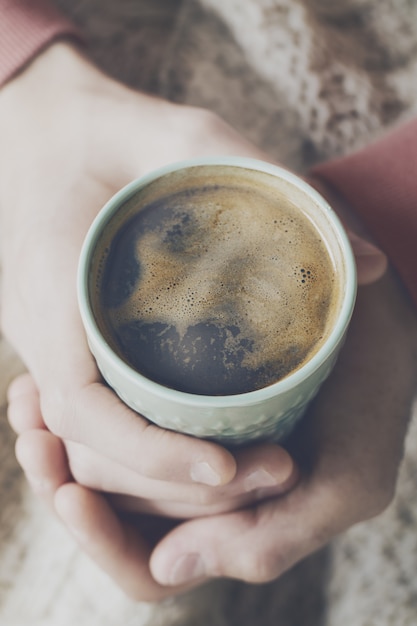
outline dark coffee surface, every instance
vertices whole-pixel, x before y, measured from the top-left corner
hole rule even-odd
[[[300,366],[320,345],[327,331],[335,302],[334,268],[320,236],[307,218],[272,189],[242,183],[241,176],[224,179],[209,178],[203,186],[176,190],[160,199],[144,200],[139,194],[131,205],[125,222],[121,221],[110,239],[99,246],[95,310],[102,312],[96,317],[108,342],[119,355],[135,369],[155,381],[178,390],[205,395],[227,395],[247,392],[272,384]]]

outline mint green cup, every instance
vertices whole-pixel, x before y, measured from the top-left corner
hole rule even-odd
[[[111,198],[99,213],[87,233],[80,256],[77,285],[80,311],[90,349],[106,382],[128,406],[138,413],[161,427],[201,438],[208,438],[230,446],[246,444],[262,440],[283,441],[291,433],[333,368],[344,341],[354,307],[356,294],[356,269],[354,257],[344,229],[336,214],[324,199],[302,179],[280,167],[258,160],[236,157],[212,157],[171,164],[130,183]],[[97,251],[109,235],[109,230],[140,193],[147,195],[152,203],[170,190],[170,179],[181,180],[183,186],[201,184],[201,180],[210,181],[210,175],[227,172],[231,167],[243,181],[250,176],[271,181],[276,188],[276,193],[303,215],[314,226],[331,259],[334,275],[334,288],[338,291],[333,304],[331,320],[326,324],[326,331],[314,350],[295,368],[282,378],[263,387],[245,392],[215,395],[186,392],[160,383],[137,370],[120,355],[102,331],[95,289],[97,269]]]

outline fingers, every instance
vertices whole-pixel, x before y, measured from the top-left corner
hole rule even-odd
[[[346,229],[356,261],[358,285],[365,285],[370,284],[380,279],[385,273],[387,269],[388,263],[386,255],[374,244],[367,239],[357,234],[357,231],[362,232],[362,226],[357,223],[357,217],[354,218],[351,208],[347,205],[346,201],[323,181],[319,178],[310,174],[307,178],[307,182],[315,188],[329,203],[338,215]]]
[[[133,524],[121,521],[103,497],[74,483],[63,485],[55,494],[55,508],[60,518],[83,550],[91,557],[93,561],[111,577],[126,594],[136,600],[157,601],[185,590],[184,586],[165,588],[154,580],[149,569],[150,546],[145,542]]]
[[[144,540],[139,527],[125,520],[116,514],[105,498],[90,490],[70,482],[63,446],[55,436],[46,431],[27,431],[18,438],[18,454],[29,480],[35,491],[53,507],[64,524],[85,552],[130,596],[138,600],[155,601],[180,592],[201,582],[200,573],[185,582],[190,560],[195,560],[194,551],[191,557],[180,555],[181,565],[175,564],[167,585],[155,581],[149,567],[149,562],[152,546]],[[255,547],[259,547],[259,534],[270,533],[270,529],[262,524],[251,524],[257,517],[246,511],[236,515],[232,514],[216,518],[201,518],[208,523],[200,527],[179,526],[171,534],[178,544],[178,536],[188,550],[197,550],[203,536],[207,548],[203,556],[207,576],[230,575],[241,578],[244,573],[248,580],[257,578],[258,574],[249,563],[255,559]],[[235,550],[246,556],[248,570],[247,575],[236,557]],[[262,553],[256,552],[256,558],[260,559],[270,552],[269,540],[263,548]],[[270,524],[275,526],[275,522],[271,517]],[[270,534],[269,539],[274,542],[274,536]],[[248,549],[254,552],[251,557]]]
[[[226,576],[253,582],[272,580],[305,556],[316,550],[351,525],[379,514],[389,503],[393,495],[410,409],[415,393],[415,315],[407,305],[403,308],[399,289],[388,273],[384,279],[369,289],[361,290],[346,345],[333,372],[307,417],[294,435],[294,443],[304,464],[304,477],[290,493],[226,515],[189,521],[175,529],[160,542],[151,557],[151,569],[156,580],[165,585],[194,580],[202,581],[213,576]],[[393,362],[399,364],[397,368],[392,367]]]
[[[17,377],[10,385],[8,391],[8,416],[9,422],[13,429],[18,434],[30,429],[44,429],[45,427],[40,408],[39,401],[39,394],[33,379],[27,372]]]
[[[87,554],[129,595],[138,600],[156,601],[178,592],[182,588],[162,588],[151,576],[148,563],[151,546],[142,538],[138,529],[118,518],[104,498],[87,489],[72,483],[64,447],[61,441],[51,433],[45,430],[27,430],[18,437],[16,445],[17,456],[34,491],[40,497],[50,506]]]
[[[348,230],[349,239],[355,256],[357,269],[358,283],[362,285],[370,284],[381,278],[386,272],[388,263],[386,255],[376,246],[365,239],[360,237],[352,231]]]
[[[17,456],[35,493],[43,499],[54,511],[85,552],[130,596],[137,600],[156,601],[181,591],[182,587],[165,589],[153,579],[149,569],[149,556],[152,544],[147,542],[142,538],[140,529],[118,518],[104,497],[97,494],[72,482],[67,463],[64,446],[57,437],[45,430],[27,431],[18,437],[16,448]]]
[[[83,387],[71,388],[63,395],[53,398],[51,393],[46,404],[41,407],[49,428],[62,439],[80,443],[144,476],[155,479],[191,483],[200,483],[215,486],[227,483],[234,477],[236,469],[234,458],[227,450],[211,442],[203,441],[157,427],[127,407],[109,388],[98,382],[93,382]]]
[[[152,479],[168,482],[178,482],[215,485],[230,481],[235,474],[236,464],[232,455],[219,446],[169,432],[152,425],[122,404],[110,390],[98,384],[92,384],[82,391],[85,397],[82,407],[79,411],[87,421],[90,415],[92,423],[85,426],[83,439],[91,442],[91,449],[86,445],[73,445],[74,455],[74,469],[81,481],[93,487],[117,492],[137,494],[141,475],[149,479],[146,483],[152,484]],[[45,429],[41,411],[39,393],[31,376],[25,373],[11,384],[8,395],[9,402],[8,415],[11,426],[18,434],[30,429]],[[106,412],[108,413],[109,431],[103,434],[101,446],[108,453],[108,457],[94,451],[103,427]],[[125,461],[130,458],[131,468],[110,459],[121,458]],[[71,418],[81,425],[81,414],[78,419],[73,414]],[[72,429],[63,426],[64,432]],[[94,407],[97,398],[98,407]]]
[[[222,487],[213,487],[154,480],[143,477],[122,466],[110,462],[82,446],[70,444],[67,448],[72,474],[79,484],[115,494],[125,494],[131,497],[113,497],[111,501],[124,510],[139,511],[180,518],[220,513],[244,506],[256,500],[286,492],[294,485],[297,479],[297,471],[294,463],[288,453],[281,447],[270,444],[265,444],[241,451],[236,455],[237,471],[235,478],[229,484]]]
[[[203,484],[214,486],[226,484],[232,480],[236,471],[236,464],[232,454],[222,447],[213,443],[196,439],[157,427],[126,406],[109,387],[101,383],[94,361],[83,340],[78,342],[78,332],[69,335],[68,344],[55,341],[54,349],[55,361],[45,357],[44,372],[39,382],[41,393],[37,401],[35,387],[28,375],[16,382],[10,391],[9,419],[17,433],[28,427],[41,428],[44,421],[48,428],[61,439],[79,443],[141,475],[158,480]],[[60,353],[68,355],[67,359],[59,358]]]
[[[27,431],[18,438],[18,454],[30,483],[36,493],[42,497],[55,511],[67,529],[73,536],[80,546],[100,568],[104,570],[125,593],[136,600],[157,601],[169,596],[182,592],[200,582],[200,577],[194,577],[190,582],[175,584],[171,577],[168,586],[155,581],[149,567],[149,561],[153,545],[144,539],[142,531],[154,535],[153,541],[160,539],[160,532],[155,526],[156,520],[150,520],[152,526],[147,528],[146,518],[135,518],[135,524],[116,514],[106,498],[90,490],[70,482],[66,464],[64,448],[56,437],[47,431]],[[204,518],[208,520],[214,519],[214,523],[203,533],[211,546],[216,542],[215,558],[222,558],[221,549],[222,540],[229,541],[228,534],[234,535],[242,533],[243,526],[239,517],[223,517],[219,529],[219,541],[215,538],[217,527],[215,518]],[[194,528],[190,536],[190,547],[198,540],[198,528]],[[247,533],[241,537],[242,541],[251,540],[251,535]],[[213,568],[211,576],[221,570]],[[187,543],[188,530],[186,530],[185,543]]]
[[[102,382],[87,344],[79,315],[72,278],[76,273],[80,232],[71,235],[71,228],[77,230],[78,220],[72,223],[68,214],[57,232],[48,231],[36,238],[36,251],[32,242],[26,251],[24,267],[20,273],[21,288],[25,295],[23,306],[8,308],[7,319],[8,336],[26,352],[24,359],[39,388],[42,417],[49,430],[62,439],[80,443],[139,474],[153,479],[202,484],[213,486],[225,484],[232,480],[236,471],[235,459],[227,450],[211,442],[194,439],[156,427],[130,409]],[[24,425],[19,423],[20,410],[17,399],[10,411],[11,419],[18,432]],[[9,274],[8,292],[12,301],[17,279]],[[55,307],[46,306],[53,292]],[[39,275],[47,278],[38,286]],[[42,255],[38,254],[40,245],[44,246]],[[28,309],[31,313],[27,320]],[[36,421],[32,415],[31,422]]]
[[[61,441],[46,430],[28,430],[19,436],[16,443],[16,455],[34,492],[38,495],[51,507],[53,507],[53,500],[56,490],[63,484],[72,479],[69,470],[64,447]]]
[[[294,518],[289,525],[288,520],[280,519],[274,499],[245,510],[211,518],[189,521],[176,529],[157,546],[151,558],[151,570],[156,580],[165,585],[174,585],[206,580],[213,577],[229,577],[250,582],[265,582],[276,577],[291,564],[291,555],[294,551],[295,539],[298,535],[297,554],[301,552],[302,540],[298,527],[301,520],[296,524]]]
[[[66,441],[65,446],[72,477],[84,486],[114,494],[124,494],[130,497],[112,498],[119,508],[183,518],[199,515],[220,513],[244,506],[254,501],[286,492],[293,487],[298,477],[297,468],[287,451],[278,445],[267,443],[240,449],[235,454],[236,474],[229,484],[217,487],[166,480],[156,480],[140,474],[123,465],[109,459],[84,445]],[[9,412],[20,435],[18,442],[18,459],[29,475],[35,476],[44,472],[48,457],[45,448],[49,443],[54,457],[53,447],[62,446],[59,441],[46,431],[25,432],[22,425],[29,429],[37,429],[41,418],[38,392],[31,378],[27,375],[15,381],[9,393],[10,401]],[[36,415],[36,420],[31,419],[25,414]],[[20,401],[23,396],[26,402]],[[50,465],[53,471],[53,460]]]
[[[297,562],[321,547],[336,533],[348,526],[352,521],[351,514],[347,511],[345,494],[321,488],[312,491],[302,484],[285,497],[271,499],[250,508],[220,516],[196,519],[182,524],[165,537],[155,549],[151,559],[151,570],[156,580],[162,585],[195,584],[213,577],[229,577],[253,583],[263,583],[275,579]]]
[[[84,386],[70,387],[64,393],[56,380],[55,392],[49,388],[42,393],[42,413],[50,430],[62,439],[80,443],[103,456],[139,474],[154,479],[190,483],[199,483],[215,486],[228,483],[235,476],[236,464],[232,454],[222,447],[210,442],[200,440],[157,427],[130,409],[107,387],[99,382],[88,383]]]
[[[153,545],[166,534],[166,530],[155,523],[159,520],[150,520],[146,517],[136,518],[134,524],[117,515],[106,498],[86,488],[71,482],[64,446],[58,438],[47,430],[27,430],[19,436],[17,444],[17,455],[33,488],[57,513],[64,524],[78,542],[81,548],[130,596],[137,600],[156,601],[184,591],[199,583],[198,579],[184,585],[162,585],[155,581],[149,568],[149,560]],[[257,477],[247,470],[257,459],[257,455],[263,455],[265,470],[271,475],[276,472],[281,481],[291,471],[292,463],[288,463],[286,452],[282,452],[282,465],[279,470],[275,467],[277,456],[276,447],[268,444],[240,453],[241,473],[246,476],[247,488],[251,489],[259,484]],[[151,541],[144,540],[146,535]],[[235,530],[239,531],[239,524]]]
[[[80,483],[106,492],[135,495],[141,497],[155,498],[155,490],[158,489],[158,498],[167,499],[173,497],[171,485],[176,484],[176,497],[181,502],[196,501],[202,504],[209,504],[221,497],[231,497],[240,493],[248,493],[256,490],[275,489],[286,490],[296,477],[296,469],[293,461],[286,450],[275,444],[262,444],[255,447],[241,450],[236,453],[237,472],[233,480],[225,486],[215,487],[200,485],[190,485],[173,481],[160,481],[141,476],[134,472],[93,452],[84,446],[70,443],[66,445],[73,475]]]
[[[56,490],[63,484],[72,480],[69,468],[64,445],[62,441],[46,430],[40,410],[38,391],[32,377],[28,374],[23,374],[15,379],[8,388],[8,417],[11,425],[18,435],[15,446],[16,456],[34,492],[53,508],[53,500]]]

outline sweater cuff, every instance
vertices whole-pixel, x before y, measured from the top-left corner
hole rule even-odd
[[[53,41],[62,37],[69,37],[82,41],[82,35],[74,24],[64,16],[47,0],[0,0],[0,86],[7,82],[38,54]]]
[[[350,155],[315,166],[310,173],[320,178],[344,198],[361,218],[378,244],[387,255],[406,285],[414,302],[417,307],[417,118],[398,127],[363,149]]]

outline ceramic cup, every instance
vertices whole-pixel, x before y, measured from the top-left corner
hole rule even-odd
[[[356,294],[356,280],[355,261],[347,236],[336,214],[322,197],[302,179],[280,167],[253,159],[234,157],[213,157],[171,164],[130,183],[107,202],[91,226],[85,240],[80,257],[78,279],[79,306],[89,345],[104,379],[128,406],[159,426],[202,438],[209,438],[231,446],[262,440],[283,441],[302,417],[307,407],[332,369],[344,340],[353,310]],[[151,199],[167,192],[167,181],[172,174],[185,180],[198,169],[213,168],[216,172],[229,167],[238,168],[244,180],[246,173],[261,173],[273,178],[278,190],[315,225],[326,246],[334,267],[334,276],[340,295],[330,328],[318,349],[297,368],[278,381],[248,392],[217,395],[210,395],[180,391],[155,381],[140,373],[119,356],[102,334],[98,322],[92,295],[96,278],[91,274],[96,272],[94,261],[97,249],[115,217],[140,193],[152,188]]]

